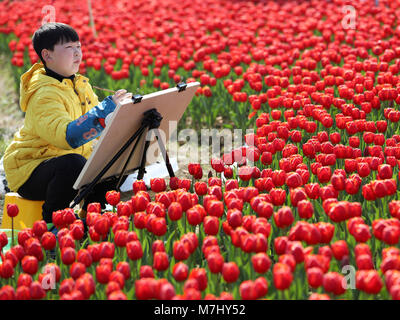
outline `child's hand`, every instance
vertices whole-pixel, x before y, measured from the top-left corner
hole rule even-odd
[[[125,99],[132,99],[133,94],[124,89],[119,89],[121,90],[116,91],[114,95],[113,94],[112,99],[117,106],[118,104],[118,103]]]

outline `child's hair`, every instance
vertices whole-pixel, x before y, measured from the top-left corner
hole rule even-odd
[[[54,50],[54,46],[57,44],[62,44],[68,42],[75,42],[79,41],[79,37],[76,31],[70,26],[66,24],[62,23],[46,23],[39,28],[34,34],[32,40],[34,49],[38,55],[41,61],[45,64],[41,53],[43,49]]]

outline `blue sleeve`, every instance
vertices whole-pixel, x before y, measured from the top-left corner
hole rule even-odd
[[[66,132],[66,139],[69,145],[73,148],[77,148],[90,141],[96,138],[100,135],[104,128],[104,120],[106,116],[110,113],[114,111],[116,106],[111,97],[109,96],[106,98],[96,106],[91,109],[85,114],[73,121],[68,124]]]

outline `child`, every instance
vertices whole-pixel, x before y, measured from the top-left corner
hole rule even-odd
[[[25,113],[24,126],[15,134],[12,142],[5,151],[4,166],[9,189],[30,200],[44,200],[43,209],[43,219],[48,223],[52,223],[52,212],[67,208],[77,193],[73,186],[92,151],[92,140],[98,137],[104,128],[104,120],[108,114],[112,112],[120,101],[132,98],[132,94],[125,90],[121,90],[99,102],[86,77],[77,74],[82,58],[81,46],[78,35],[72,27],[62,23],[48,23],[38,29],[32,39],[34,48],[43,63],[36,63],[21,77],[20,90],[20,107]],[[105,191],[115,189],[115,185],[104,182],[98,184],[90,195],[86,198],[82,209],[86,210],[88,203],[99,202],[105,207]]]

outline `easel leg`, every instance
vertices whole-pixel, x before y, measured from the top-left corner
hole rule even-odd
[[[161,151],[163,157],[168,171],[170,176],[171,177],[175,177],[174,172],[170,163],[169,157],[164,144],[162,140],[158,129],[154,129],[155,135]]]
[[[139,168],[138,177],[137,175],[137,180],[142,180],[144,176],[145,171],[146,157],[147,151],[149,147],[150,143],[150,141],[146,140],[142,157],[141,163]]]
[[[147,127],[147,125],[142,124],[142,125],[132,136],[109,162],[96,177],[90,184],[84,187],[80,190],[78,194],[73,201],[73,204],[69,206],[72,208],[76,205],[89,194],[97,183],[103,176],[119,158],[125,151],[136,139],[140,139],[140,138]]]

